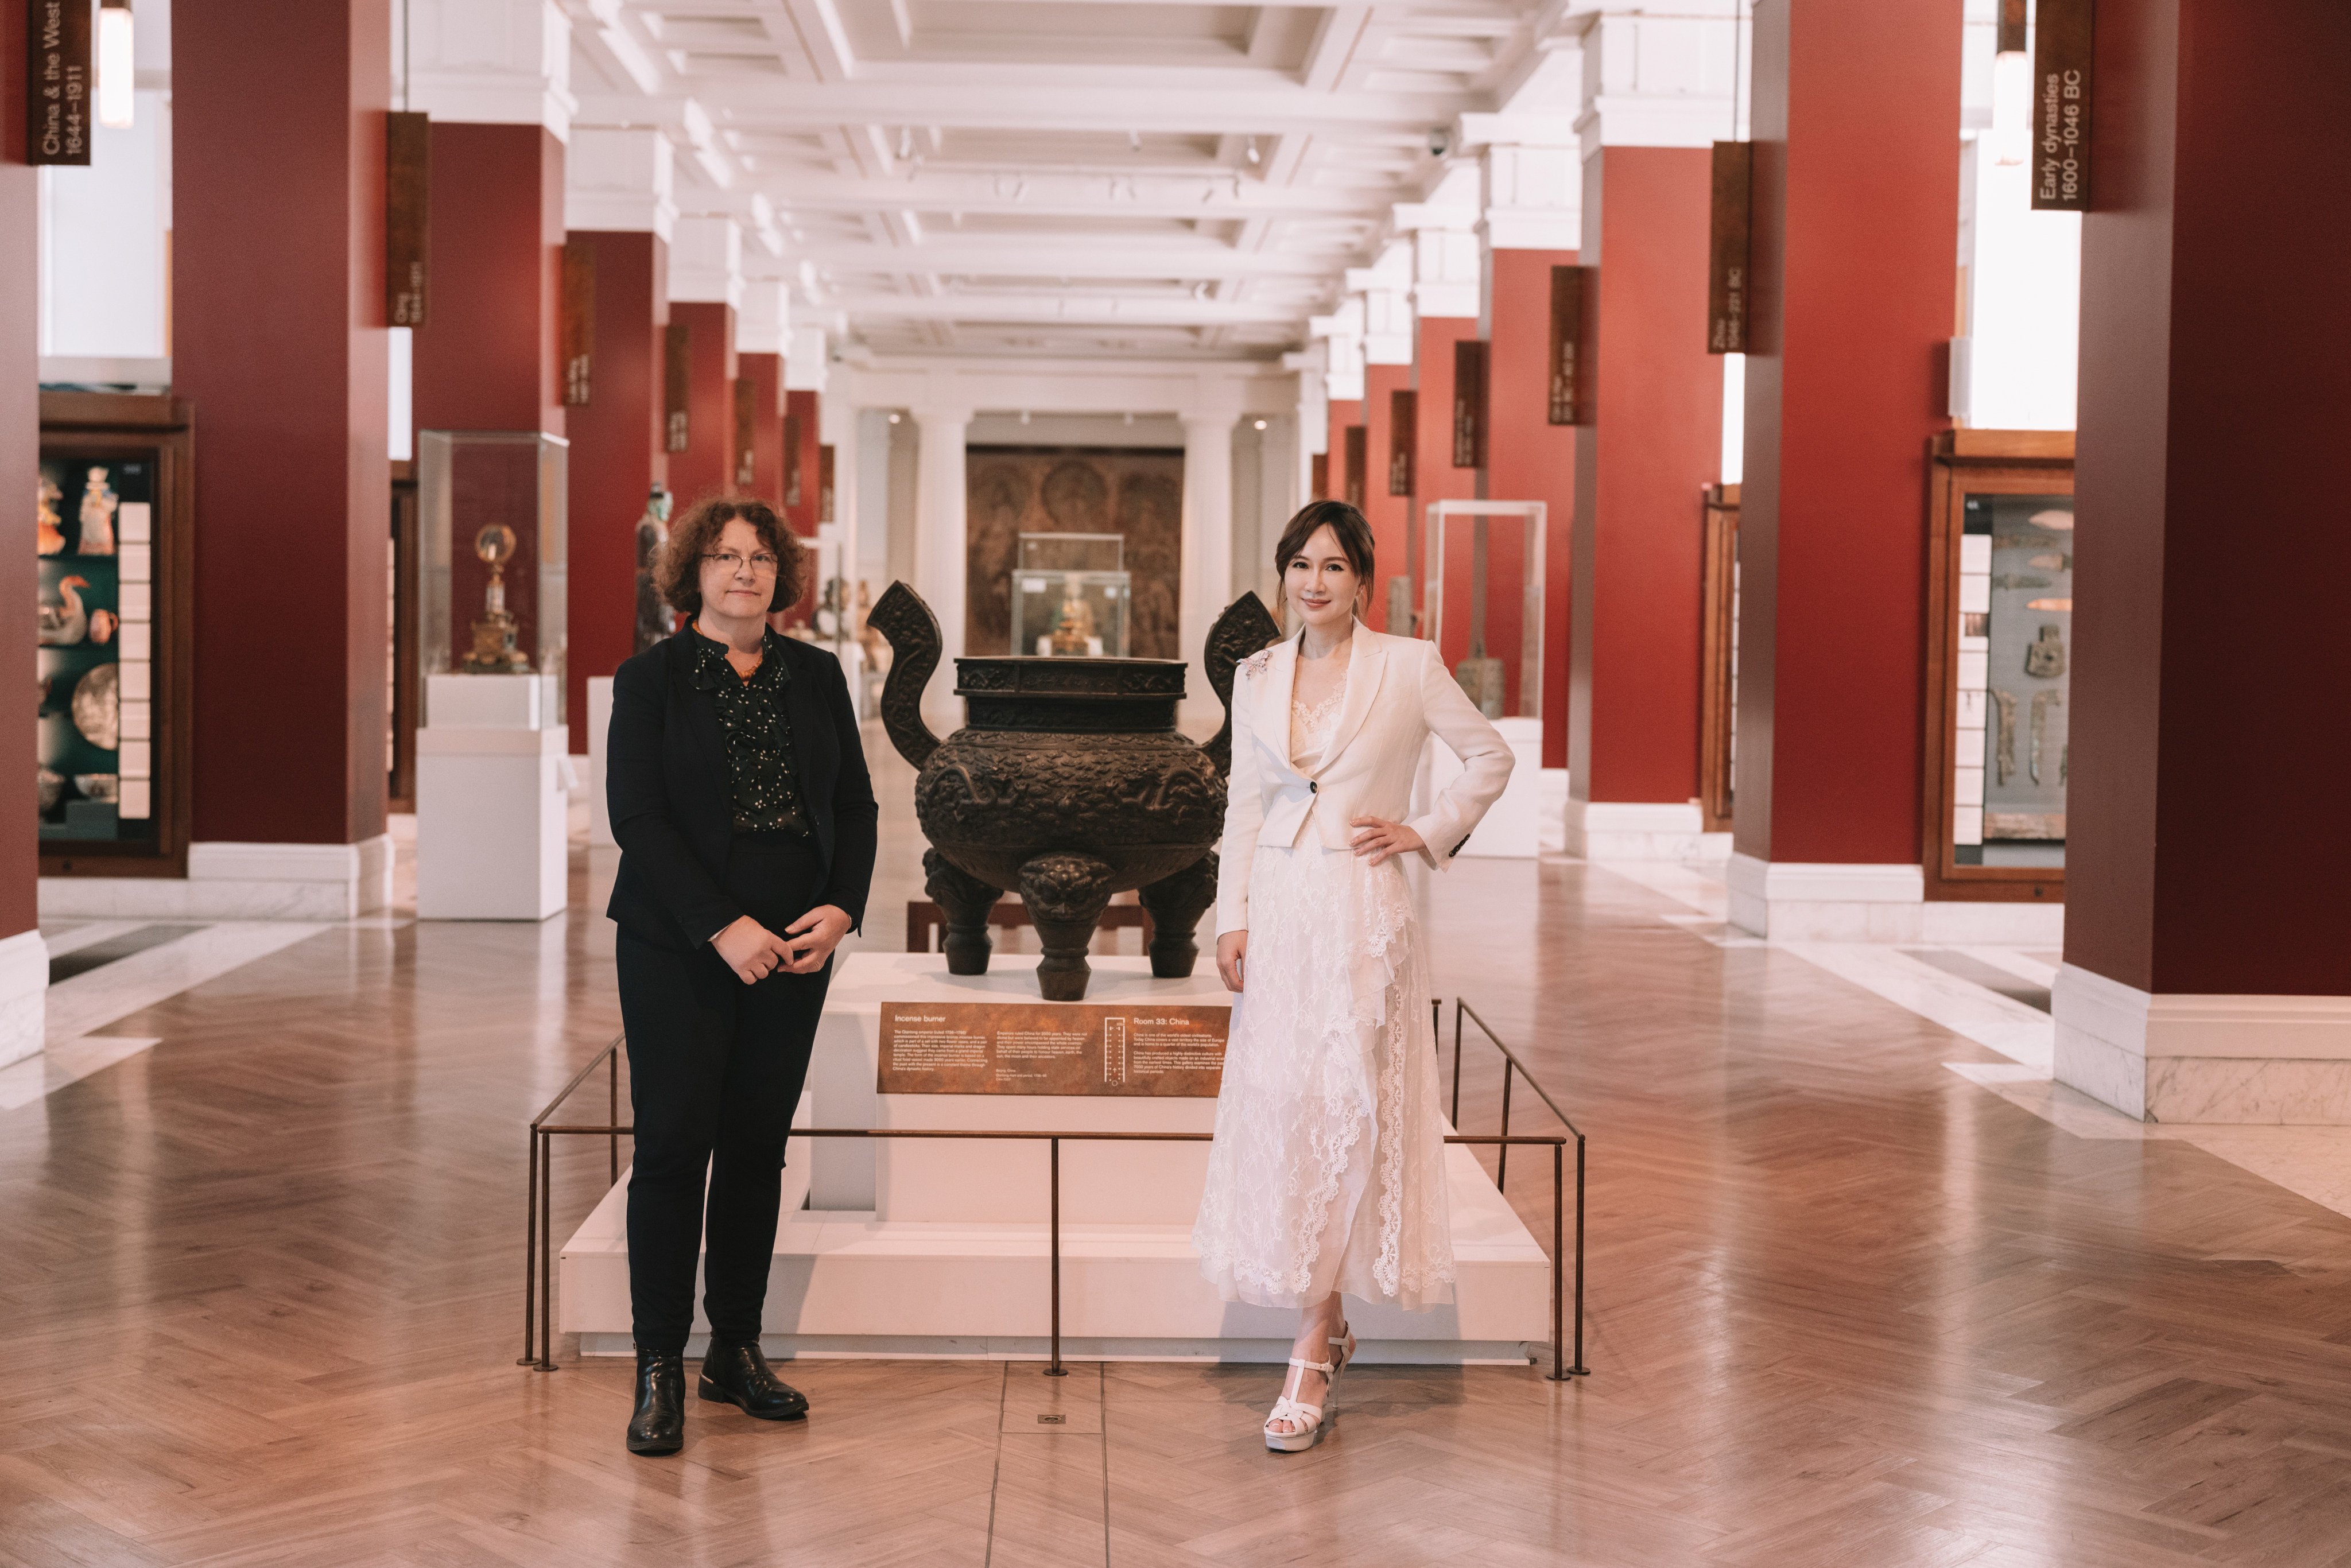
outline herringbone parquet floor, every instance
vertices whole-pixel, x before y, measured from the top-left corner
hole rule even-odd
[[[0,1118],[0,1563],[14,1564],[1514,1564],[2126,1568],[2351,1564],[2351,1222],[2182,1143],[2079,1140],[1942,1069],[1989,1053],[1782,952],[1712,946],[1659,919],[1667,901],[1604,870],[1469,862],[1429,890],[1437,973],[1526,1051],[1593,1136],[1591,1379],[1555,1386],[1523,1370],[1358,1369],[1342,1385],[1335,1437],[1307,1456],[1269,1457],[1254,1433],[1273,1385],[1266,1369],[1089,1364],[1055,1385],[1027,1364],[797,1363],[816,1416],[781,1428],[697,1404],[679,1459],[634,1461],[621,1449],[627,1368],[571,1358],[551,1375],[517,1369],[524,1119],[617,1027],[603,925],[584,908],[549,925],[330,930],[110,1027],[161,1044]],[[567,1152],[557,1197],[567,1228],[603,1186],[602,1149]],[[1548,1171],[1525,1170],[1510,1186],[1537,1235],[1548,1234]],[[1464,1121],[1491,1124],[1498,1080],[1472,1052]],[[898,826],[876,908],[909,893],[913,848]]]

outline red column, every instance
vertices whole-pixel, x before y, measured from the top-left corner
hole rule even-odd
[[[1927,446],[1944,415],[1955,295],[1961,15],[1959,0],[1886,5],[1880,0],[1763,0],[1754,21],[1752,348],[1748,359],[1740,550],[1741,598],[1732,918],[1755,930],[1782,904],[1822,905],[1808,931],[1829,936],[1866,914],[1871,935],[1896,935],[1903,920],[1873,909],[1918,898]],[[1801,871],[1806,862],[1839,863],[1835,878]],[[1773,879],[1763,862],[1796,862],[1796,873]]]
[[[1578,428],[1569,734],[1569,848],[1579,852],[1637,857],[1688,851],[1702,825],[1697,810],[1700,685],[1701,490],[1719,476],[1721,380],[1720,362],[1706,352],[1710,154],[1705,148],[1607,145],[1584,161],[1583,222],[1591,275],[1591,423]]]
[[[805,538],[814,538],[820,506],[818,489],[818,450],[820,444],[820,394],[813,389],[793,389],[786,394],[790,436],[797,442],[797,487],[788,491],[785,500],[785,518],[795,532]]]
[[[414,419],[418,430],[538,431],[562,436],[567,429],[558,378],[564,178],[564,146],[543,126],[435,121],[431,126],[430,246],[428,320],[414,339]]]
[[[688,440],[684,449],[670,452],[670,486],[677,498],[679,513],[701,500],[735,489],[736,463],[733,384],[739,371],[735,340],[736,311],[726,303],[674,301],[670,308],[672,326],[684,326],[688,339]]]
[[[747,470],[750,482],[737,486],[764,500],[781,514],[785,507],[785,457],[784,356],[778,353],[747,352],[737,355],[737,384],[748,383],[754,395],[751,461],[746,465],[738,450],[734,472],[738,481]]]
[[[1576,263],[1576,251],[1497,249],[1491,252],[1488,495],[1496,499],[1543,501],[1547,507],[1542,767],[1567,767],[1568,666],[1572,546],[1576,445],[1574,427],[1548,423],[1549,383],[1548,346],[1552,267]]]
[[[193,838],[199,841],[353,843],[384,831],[388,552],[387,341],[382,312],[383,116],[390,103],[388,0],[209,0],[173,17],[173,389],[196,411]],[[267,113],[256,113],[254,82],[268,81]]]
[[[650,231],[574,231],[569,237],[591,246],[596,263],[595,340],[590,402],[565,410],[570,445],[568,465],[569,698],[574,748],[588,750],[586,680],[611,674],[634,648],[635,528],[654,483],[667,481],[668,460],[664,446],[664,338],[668,319],[666,242]]]
[[[2341,455],[2351,375],[2340,349],[2351,319],[2340,277],[2351,221],[2338,191],[2351,155],[2341,70],[2351,55],[2351,13],[2333,0],[2148,0],[2098,8],[2093,88],[2091,203],[2083,235],[2075,601],[2065,956],[2055,991],[2057,1077],[2128,1111],[2159,1120],[2351,1122],[2351,921],[2339,891],[2351,872],[2351,824],[2340,800],[2349,752],[2337,715],[2351,689],[2340,588],[2351,576],[2351,536],[2343,527]]]
[[[1363,422],[1366,427],[1366,460],[1364,515],[1373,530],[1375,549],[1375,578],[1366,622],[1374,629],[1399,635],[1410,635],[1411,627],[1387,623],[1388,580],[1406,571],[1411,497],[1390,496],[1390,437],[1394,392],[1409,386],[1412,370],[1410,365],[1374,365],[1366,368]]]
[[[0,0],[0,494],[30,497],[37,491],[38,458],[38,333],[37,175],[26,163],[25,53],[28,40],[25,0]],[[37,843],[34,835],[36,758],[35,727],[28,721],[0,731],[0,819],[17,822],[17,831],[0,838],[0,938],[31,931],[37,926]],[[20,649],[31,649],[36,637],[31,608],[38,597],[35,553],[21,531],[17,544],[0,553],[0,637]]]

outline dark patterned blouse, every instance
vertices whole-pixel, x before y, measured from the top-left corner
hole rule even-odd
[[[695,648],[694,685],[711,694],[725,739],[731,783],[733,827],[737,833],[784,832],[809,837],[811,827],[797,789],[785,693],[789,679],[778,632],[763,632],[761,664],[747,680],[738,675],[727,660],[726,646],[690,626],[686,632]]]

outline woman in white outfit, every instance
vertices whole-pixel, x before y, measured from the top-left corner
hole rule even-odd
[[[1451,1301],[1454,1275],[1425,955],[1400,861],[1412,854],[1442,870],[1506,785],[1513,754],[1449,675],[1431,643],[1373,632],[1355,618],[1373,580],[1373,535],[1356,507],[1325,500],[1309,505],[1290,522],[1275,555],[1292,636],[1241,663],[1234,680],[1232,761],[1217,895],[1217,964],[1235,1001],[1204,1199],[1193,1235],[1205,1273],[1226,1300],[1301,1309],[1301,1323],[1282,1395],[1264,1427],[1269,1448],[1295,1452],[1321,1440],[1328,1387],[1354,1351],[1339,1295],[1419,1309]],[[1465,768],[1422,815],[1405,821],[1415,774],[1432,732],[1461,758]]]

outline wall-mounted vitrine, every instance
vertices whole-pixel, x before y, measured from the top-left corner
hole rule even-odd
[[[2060,900],[2064,897],[2073,636],[2074,523],[2072,433],[1958,430],[1937,437],[1932,464],[1923,866],[1929,899]]]
[[[167,396],[44,392],[36,526],[38,592],[37,667],[37,835],[42,875],[184,876],[190,809],[190,770],[193,430],[188,406]]]

